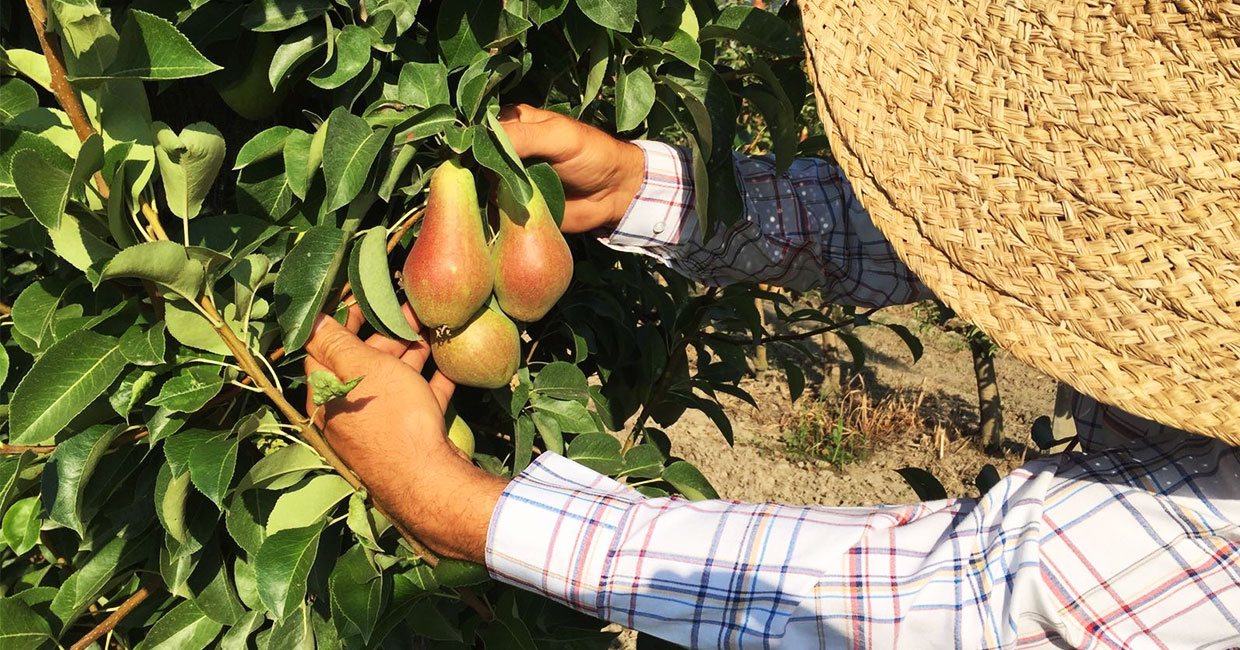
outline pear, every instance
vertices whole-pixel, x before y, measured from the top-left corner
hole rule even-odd
[[[457,447],[465,456],[472,458],[476,447],[474,434],[470,426],[459,415],[453,406],[449,405],[445,413],[445,418],[447,430],[447,436],[453,445]]]
[[[457,384],[481,388],[497,388],[507,385],[515,373],[520,362],[520,337],[515,324],[499,311],[484,307],[464,326],[455,330],[435,330],[429,337],[431,353],[440,371]]]
[[[253,36],[253,42],[240,43],[229,55],[231,63],[223,70],[210,76],[211,81],[222,99],[234,112],[248,120],[265,120],[277,111],[288,95],[291,83],[280,83],[278,88],[273,89],[268,78],[268,71],[279,44],[270,33],[258,33]],[[250,37],[243,37],[243,41],[249,41]]]
[[[457,328],[462,326],[487,302],[492,290],[492,279],[485,236],[472,173],[454,160],[443,163],[432,175],[428,202],[420,234],[407,256],[403,269],[402,282],[411,307],[421,323],[430,328]]]
[[[567,244],[552,216],[544,198],[535,185],[532,197],[524,207],[518,203],[505,184],[501,184],[497,198],[500,216],[499,231],[491,245],[495,295],[502,310],[517,321],[533,322],[542,318],[566,291],[573,273],[573,260]]]

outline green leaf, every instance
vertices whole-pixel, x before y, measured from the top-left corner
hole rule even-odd
[[[8,648],[17,648],[30,649],[43,647],[44,642],[52,639],[52,631],[47,621],[33,610],[29,605],[14,597],[0,598],[0,646]]]
[[[654,444],[647,443],[633,447],[624,454],[623,465],[623,472],[626,476],[649,479],[657,478],[661,476],[666,458],[660,449]]]
[[[241,480],[236,489],[240,491],[254,487],[265,487],[268,482],[293,474],[300,476],[309,471],[327,467],[317,452],[305,445],[299,444],[291,444],[279,449],[255,463]]]
[[[349,275],[351,287],[369,323],[387,336],[416,342],[421,338],[407,321],[397,296],[388,262],[388,255],[386,247],[387,233],[383,227],[376,227],[367,231],[353,248],[349,264]]]
[[[147,328],[137,325],[130,327],[121,338],[121,351],[127,362],[137,365],[150,366],[163,364],[166,353],[166,342],[165,338],[166,322],[160,321]]]
[[[637,0],[577,0],[577,4],[584,14],[597,24],[606,28],[622,32],[628,32],[632,31],[637,15]]]
[[[387,138],[388,129],[373,129],[364,119],[351,114],[344,107],[337,107],[330,116],[323,153],[323,166],[328,198],[326,208],[329,212],[336,210],[352,201],[361,191],[372,167]]]
[[[49,229],[48,234],[52,241],[55,253],[79,270],[88,272],[88,277],[102,263],[116,254],[118,250],[105,240],[107,235],[100,224],[89,220],[83,221],[73,214],[64,213],[56,227]]]
[[[290,353],[300,349],[309,337],[315,317],[323,307],[334,283],[344,252],[347,239],[346,233],[332,226],[316,226],[305,232],[302,238],[284,260],[274,286],[277,319],[283,331],[286,351]]]
[[[189,538],[186,524],[186,502],[190,491],[191,481],[187,470],[175,476],[169,464],[164,464],[160,468],[156,484],[154,497],[156,514],[162,526],[173,539],[182,544]]]
[[[169,334],[178,342],[192,348],[206,351],[223,356],[231,355],[230,351],[205,317],[182,300],[170,300],[165,305],[165,320]]]
[[[179,373],[164,383],[158,395],[148,403],[154,406],[162,406],[173,412],[194,412],[198,410],[219,393],[224,383],[219,367],[210,365],[197,365],[182,368]]]
[[[845,343],[850,352],[853,362],[854,369],[859,371],[865,364],[866,354],[864,345],[857,336],[849,332],[837,330],[835,333],[838,338]]]
[[[431,63],[407,62],[402,67],[398,78],[397,99],[404,104],[420,108],[426,108],[451,103],[447,81],[449,70],[440,62]]]
[[[249,637],[266,621],[261,611],[249,611],[236,623],[230,627],[220,639],[216,650],[249,650]]]
[[[253,137],[244,144],[237,154],[233,169],[236,170],[241,169],[252,163],[264,160],[281,154],[285,146],[285,142],[294,129],[281,125],[277,125],[264,130]]]
[[[307,527],[280,531],[264,540],[255,560],[259,594],[264,604],[279,619],[299,606],[306,596],[307,579],[317,553],[319,538],[324,526],[324,521]]]
[[[433,571],[434,577],[439,586],[452,588],[470,586],[484,583],[490,579],[489,574],[485,566],[467,561],[448,558],[442,558]]]
[[[0,529],[3,534],[4,541],[15,554],[19,556],[23,555],[37,544],[41,525],[40,514],[40,500],[38,496],[32,496],[15,502],[5,511]]]
[[[5,122],[30,109],[38,106],[38,95],[34,88],[20,79],[12,78],[0,83],[0,122]]]
[[[321,520],[354,491],[347,481],[335,473],[314,475],[299,486],[280,495],[267,520],[266,529],[268,538],[284,530],[297,529],[312,525]]]
[[[226,515],[226,527],[234,541],[253,559],[266,539],[265,525],[268,517],[278,497],[278,493],[262,490],[238,490],[230,500]]]
[[[196,301],[203,290],[206,277],[206,269],[200,261],[191,257],[187,248],[175,242],[160,240],[136,245],[122,250],[106,264],[100,274],[100,281],[120,277],[134,277],[153,282],[191,301]]]
[[[566,200],[563,186],[558,176],[551,166],[546,163],[538,163],[527,168],[527,173],[534,185],[542,195],[549,208],[552,215],[556,222],[557,226],[562,224]]]
[[[922,357],[924,350],[923,344],[918,337],[914,334],[905,326],[899,324],[887,323],[882,324],[893,332],[898,335],[909,349],[915,364]]]
[[[531,417],[522,413],[515,424],[515,432],[513,458],[513,472],[518,473],[522,471],[529,465],[532,455],[532,448],[535,431],[535,426]]]
[[[577,436],[569,445],[567,451],[567,457],[602,474],[614,475],[620,472],[623,467],[623,460],[621,454],[621,442],[608,433],[588,433]]]
[[[653,106],[655,99],[655,89],[653,81],[645,68],[638,66],[631,70],[623,66],[617,76],[616,89],[616,129],[621,132],[635,129],[643,122]]]
[[[330,4],[329,0],[254,0],[247,8],[241,19],[241,25],[253,31],[264,32],[282,31],[298,26],[322,15]]]
[[[484,54],[484,46],[490,43],[497,34],[502,3],[489,1],[477,1],[475,2],[449,2],[442,5],[437,18],[435,29],[435,41],[438,45],[444,62],[449,70],[466,66]]]
[[[569,0],[532,0],[525,5],[526,17],[536,25],[540,27],[562,15],[568,4]]]
[[[18,385],[12,397],[10,419],[11,443],[16,444],[39,444],[51,439],[107,389],[120,374],[125,364],[118,339],[86,330],[80,330],[69,335],[52,346],[34,365]]]
[[[2,388],[7,377],[10,364],[10,359],[7,350],[0,343],[0,388]]]
[[[568,362],[556,361],[544,366],[534,378],[533,390],[541,395],[561,399],[584,399],[588,394],[587,380],[583,372],[576,366]]]
[[[1044,450],[1049,450],[1061,441],[1055,440],[1052,421],[1050,417],[1044,415],[1036,418],[1031,427],[1031,438],[1038,448]]]
[[[535,398],[532,403],[536,411],[548,414],[553,417],[558,424],[561,431],[572,433],[588,433],[597,431],[598,427],[584,405],[577,401],[540,398]]]
[[[564,454],[564,445],[562,431],[557,417],[544,411],[536,410],[530,415],[540,436],[544,441],[546,450],[559,454]]]
[[[159,648],[176,648],[180,650],[200,650],[207,647],[223,629],[222,624],[209,618],[193,600],[185,600],[162,616],[150,629],[141,643],[136,646],[134,650],[145,650]]]
[[[130,414],[138,404],[152,384],[157,373],[149,368],[135,367],[124,373],[108,398],[110,404],[115,412],[128,420]]]
[[[12,307],[13,326],[16,332],[32,340],[40,347],[49,345],[55,341],[55,326],[58,310],[66,295],[77,283],[71,282],[62,284],[51,278],[45,278],[29,285],[17,298]],[[80,316],[82,311],[79,305],[69,305],[70,309]]]
[[[222,134],[211,124],[204,122],[191,123],[177,135],[165,124],[157,122],[153,125],[157,144],[155,151],[161,179],[169,209],[176,215],[184,219],[192,219],[198,215],[206,198],[213,186],[226,154],[226,146]]]
[[[795,56],[802,53],[802,43],[787,23],[769,11],[748,6],[733,5],[725,8],[716,19],[701,27],[699,40],[731,39],[782,56]]]
[[[85,525],[83,507],[88,482],[102,458],[107,452],[113,440],[125,429],[125,425],[108,426],[100,424],[91,427],[80,433],[61,442],[51,456],[43,471],[41,495],[44,510],[48,513],[48,520],[67,527],[85,538]]]
[[[333,619],[338,621],[337,625],[343,636],[352,626],[362,637],[363,641],[369,642],[380,615],[385,609],[389,589],[383,574],[371,565],[362,546],[353,546],[340,558],[330,576],[328,585]],[[344,627],[339,622],[348,623]]]
[[[83,142],[75,160],[71,161],[66,157],[52,154],[52,161],[34,149],[21,150],[14,154],[12,165],[13,180],[18,194],[39,222],[49,229],[58,227],[71,194],[79,190],[88,177],[102,166],[103,160],[102,138],[93,134]]]
[[[220,70],[221,67],[209,61],[167,19],[132,8],[125,11],[126,21],[121,29],[117,57],[99,77],[81,77],[77,79],[116,78],[132,78],[152,80],[168,80],[201,76]]]
[[[805,377],[802,370],[792,362],[785,362],[783,366],[788,385],[791,402],[795,402],[803,393],[805,388]]]
[[[677,491],[691,500],[719,499],[718,494],[705,477],[695,466],[685,461],[677,461],[664,468],[662,475],[663,480],[675,487]]]
[[[296,68],[313,53],[327,44],[328,31],[320,24],[310,24],[299,28],[291,33],[277,48],[272,58],[268,71],[268,78],[271,88],[276,89],[285,79],[287,74]]]
[[[945,489],[939,481],[927,470],[915,467],[907,467],[895,470],[915,492],[920,500],[925,501],[942,500],[948,498]]]
[[[492,112],[487,110],[488,128],[474,128],[473,153],[477,162],[498,175],[501,182],[506,186],[518,205],[527,205],[532,195],[532,187],[524,169],[516,155],[512,152],[510,143]]]
[[[190,453],[188,464],[191,480],[195,487],[218,507],[223,509],[223,498],[231,482],[235,469],[238,447],[238,438],[225,434],[221,434],[196,445]]]
[[[366,30],[355,25],[347,25],[337,34],[334,50],[334,55],[328,63],[310,75],[309,79],[312,84],[324,89],[337,89],[358,75],[371,60],[371,40]]]
[[[975,486],[978,488],[980,496],[984,496],[1002,479],[997,469],[994,465],[987,463],[981,469],[975,480]]]
[[[60,586],[50,606],[51,611],[67,626],[85,609],[87,605],[96,599],[116,574],[140,559],[147,557],[153,550],[149,536],[134,538],[117,536],[101,540],[102,546],[84,562],[77,564],[77,570],[68,576]]]
[[[315,169],[310,169],[309,164],[310,149],[313,139],[311,134],[298,130],[293,130],[288,136],[283,146],[283,158],[286,180],[290,190],[300,199],[305,199],[307,194],[314,171],[317,171],[317,162]]]

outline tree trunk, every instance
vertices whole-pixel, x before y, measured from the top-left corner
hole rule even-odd
[[[996,369],[992,352],[992,343],[985,336],[970,336],[968,340],[972,356],[978,395],[979,421],[979,432],[989,451],[997,453],[1002,451],[1003,434],[1001,398],[997,382]]]

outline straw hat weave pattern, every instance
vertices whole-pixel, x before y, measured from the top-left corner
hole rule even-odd
[[[870,213],[904,260],[941,299],[1020,359],[1089,395],[1148,418],[1240,445],[1240,3],[1229,0],[1119,1],[989,0],[801,0],[812,75],[833,150]]]

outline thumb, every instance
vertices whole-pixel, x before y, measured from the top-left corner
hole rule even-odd
[[[354,334],[329,316],[320,314],[316,318],[311,336],[306,345],[307,352],[317,362],[340,377],[347,378],[360,375],[391,359],[391,357],[367,345]]]

